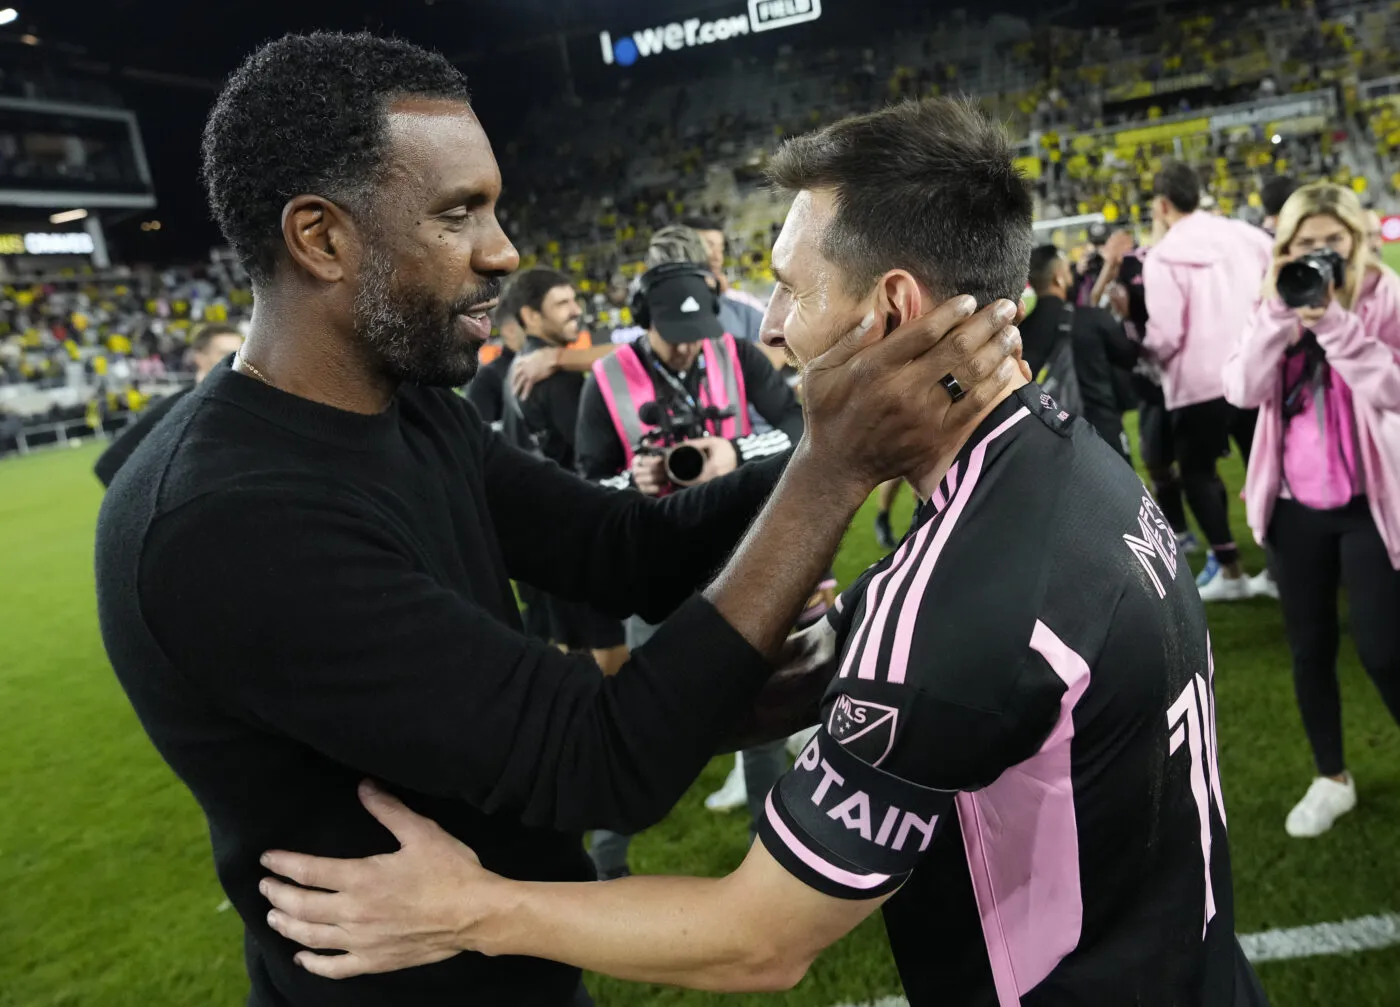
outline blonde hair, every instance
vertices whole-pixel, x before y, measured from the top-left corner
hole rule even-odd
[[[1351,254],[1346,264],[1346,275],[1343,287],[1338,293],[1338,299],[1348,310],[1353,307],[1366,270],[1378,268],[1371,258],[1367,238],[1364,211],[1358,197],[1351,189],[1328,182],[1317,182],[1298,188],[1287,200],[1279,213],[1274,246],[1275,260],[1285,257],[1302,224],[1311,217],[1322,215],[1332,216],[1345,226],[1351,234],[1353,243]],[[1270,296],[1277,292],[1271,280],[1265,293]]]
[[[645,256],[645,266],[649,269],[662,264],[687,262],[700,264],[708,268],[708,249],[698,232],[686,225],[670,225],[660,229],[653,234]]]

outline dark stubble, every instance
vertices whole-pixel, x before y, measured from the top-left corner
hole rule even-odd
[[[468,294],[448,303],[422,287],[397,283],[391,259],[378,242],[370,241],[352,308],[355,334],[367,345],[395,380],[427,386],[458,387],[467,383],[477,373],[479,345],[461,334],[455,317],[499,296],[501,284],[497,278],[488,279]]]

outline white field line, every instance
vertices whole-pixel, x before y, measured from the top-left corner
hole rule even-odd
[[[1273,930],[1240,936],[1240,943],[1250,961],[1256,963],[1356,952],[1400,944],[1400,914],[1387,913],[1362,917],[1339,922]],[[909,1007],[907,1000],[899,996],[890,996],[870,1001],[837,1004],[833,1007]]]

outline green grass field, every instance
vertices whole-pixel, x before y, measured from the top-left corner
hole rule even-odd
[[[97,449],[91,446],[0,463],[0,711],[0,794],[0,1004],[4,1007],[233,1007],[246,999],[239,923],[214,880],[203,819],[194,802],[150,747],[107,665],[96,627],[91,569],[92,534],[101,492],[90,470]],[[1311,765],[1290,690],[1289,664],[1276,603],[1255,601],[1212,609],[1222,771],[1232,838],[1239,926],[1242,933],[1400,910],[1400,870],[1395,853],[1400,827],[1400,734],[1389,721],[1347,642],[1341,660],[1349,761],[1358,781],[1362,803],[1331,834],[1307,843],[1286,838],[1282,819],[1311,779]],[[640,837],[632,848],[635,870],[719,874],[737,865],[746,847],[743,813],[715,816],[700,803],[722,780],[728,763],[716,761],[663,824]],[[1384,950],[1263,965],[1260,973],[1277,1007],[1380,1007],[1400,1003],[1400,946]],[[735,1004],[782,1003],[820,1007],[899,991],[878,917],[828,951],[790,995],[723,998]],[[718,997],[594,978],[589,982],[601,1006],[712,1004]],[[843,584],[877,557],[868,508],[853,528],[836,567]],[[1241,486],[1241,468],[1234,462],[1225,471],[1232,490]],[[907,492],[895,517],[902,528],[911,507]],[[1252,548],[1245,555],[1251,571],[1260,568],[1260,553]],[[1235,529],[1243,536],[1245,526],[1236,500]]]

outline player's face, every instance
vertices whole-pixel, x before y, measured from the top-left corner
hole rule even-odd
[[[488,140],[466,103],[432,99],[406,99],[392,105],[388,115],[390,150],[384,180],[375,192],[372,219],[363,222],[364,249],[353,306],[353,327],[392,378],[428,385],[455,386],[467,382],[476,372],[478,350],[490,334],[489,311],[500,293],[500,278],[518,267],[518,254],[495,218],[501,178]]]
[[[1330,214],[1318,214],[1305,218],[1300,224],[1288,246],[1288,254],[1293,258],[1322,249],[1330,249],[1349,262],[1355,244],[1352,232],[1343,222]]]
[[[869,308],[868,299],[850,295],[840,269],[821,255],[821,239],[835,215],[834,195],[826,190],[799,192],[772,251],[772,267],[777,283],[762,321],[761,333],[764,344],[786,348],[790,362],[801,368],[831,347],[841,336],[857,327]]]
[[[548,292],[541,303],[539,329],[541,335],[552,342],[564,345],[571,343],[577,338],[580,318],[582,313],[573,286],[558,286]]]

